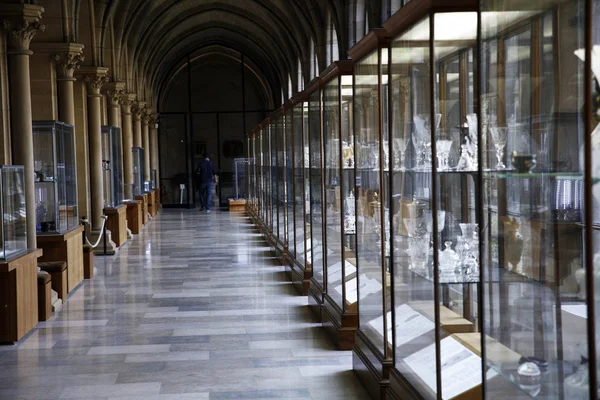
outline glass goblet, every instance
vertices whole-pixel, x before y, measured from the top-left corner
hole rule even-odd
[[[403,138],[393,138],[394,162],[394,169],[396,170],[405,171],[405,153],[407,149],[410,138],[403,137]]]
[[[507,141],[508,127],[492,127],[490,129],[496,152],[497,162],[496,168],[500,170],[506,169],[506,165],[503,163],[504,153],[504,149],[506,145]]]
[[[438,161],[438,170],[443,171],[449,170],[448,161],[452,144],[452,140],[438,140],[436,149]]]

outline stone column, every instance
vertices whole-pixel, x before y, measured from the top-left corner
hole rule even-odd
[[[101,67],[86,67],[81,69],[82,74],[86,83],[87,91],[88,119],[88,131],[91,185],[91,222],[92,230],[96,231],[101,229],[102,225],[104,204],[102,165],[102,159],[101,106],[101,88],[108,80],[107,74],[109,68]]]
[[[151,118],[152,113],[147,113],[142,116],[142,142],[144,150],[144,181],[151,181],[150,158],[151,150],[149,132],[149,125]]]
[[[156,178],[157,182],[155,182],[156,188],[160,188],[160,177],[158,151],[158,114],[152,114],[152,118],[149,125],[150,135],[150,158],[151,170],[157,170]]]
[[[74,53],[69,52],[56,54],[53,57],[57,65],[57,84],[58,110],[59,120],[63,122],[74,126],[75,122],[74,83],[74,71],[79,69],[80,64],[84,59],[80,52]]]
[[[146,112],[146,102],[137,102],[136,106],[132,109],[133,113],[133,147],[143,147],[142,135],[142,119]]]
[[[107,100],[108,112],[108,125],[117,127],[122,128],[121,115],[121,106],[120,102],[123,95],[124,95],[125,83],[123,82],[110,82],[104,86]]]
[[[123,161],[124,193],[126,199],[133,199],[132,187],[133,181],[133,168],[132,155],[133,139],[132,116],[132,107],[136,98],[135,94],[130,93],[122,96],[121,99],[122,127]]]
[[[9,84],[10,96],[11,136],[14,165],[24,165],[27,227],[27,243],[29,248],[37,248],[36,233],[36,210],[35,197],[33,143],[30,74],[29,58],[32,53],[29,49],[30,43],[37,31],[44,31],[45,27],[39,21],[42,15],[43,7],[25,4],[3,4],[0,13],[4,17],[2,25],[6,35],[8,48]]]

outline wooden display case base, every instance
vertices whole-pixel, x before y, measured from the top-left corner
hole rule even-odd
[[[157,212],[156,201],[155,191],[151,191],[146,194],[148,202],[148,212],[152,218],[155,216]]]
[[[139,196],[135,196],[135,200],[136,200],[140,201],[142,209],[141,212],[141,217],[142,225],[146,225],[148,221],[148,199],[146,194]]]
[[[290,279],[293,285],[301,295],[305,296],[308,295],[309,291],[312,273],[311,269],[303,268],[293,259],[289,265],[289,271]]]
[[[353,350],[355,343],[355,336],[358,325],[358,317],[357,313],[342,312],[330,297],[326,294],[324,298],[322,313],[322,323],[325,330],[333,340],[339,350]]]
[[[229,202],[229,211],[232,212],[245,211],[246,209],[246,201],[245,199],[235,200],[230,199]]]
[[[389,387],[389,374],[393,366],[392,360],[382,360],[379,355],[372,351],[359,330],[355,337],[356,341],[353,351],[353,368],[355,373],[363,385],[370,394],[373,399],[379,399],[383,400],[387,399],[387,391]]]
[[[127,211],[126,209],[127,226],[133,234],[137,234],[141,233],[143,225],[143,219],[142,212],[143,208],[142,205],[142,201],[136,200],[126,202]]]
[[[111,237],[116,246],[120,247],[127,242],[127,205],[122,205],[115,208],[108,208],[104,210],[105,216],[106,214],[108,218],[106,222],[107,229],[111,232]]]
[[[310,284],[308,296],[308,305],[311,310],[316,317],[319,323],[323,323],[323,310],[322,312],[323,304],[323,295],[324,297],[323,289],[320,283],[316,281],[313,276],[310,281]]]
[[[156,208],[157,213],[162,207],[161,200],[161,193],[160,189],[155,189],[154,192]]]
[[[90,245],[85,245],[83,250],[84,264],[84,279],[92,279],[92,278],[94,274],[94,254],[93,249]]]
[[[84,280],[84,269],[82,235],[84,230],[84,226],[77,226],[62,234],[45,235],[41,234],[37,234],[37,243],[39,248],[43,249],[43,253],[39,261],[47,262],[54,261],[67,261],[68,291],[71,292]]]
[[[0,263],[0,343],[14,343],[21,339],[38,324],[38,307],[37,260],[44,252],[40,249],[32,249],[21,255]]]

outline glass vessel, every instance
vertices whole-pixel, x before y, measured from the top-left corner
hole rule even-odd
[[[105,208],[116,208],[123,204],[124,198],[124,193],[122,169],[123,168],[122,161],[121,138],[120,128],[112,126],[102,126],[102,155],[103,171],[104,193],[104,200]]]
[[[27,248],[26,212],[25,193],[24,170],[23,166],[0,166],[0,205],[2,213],[2,218],[0,247],[0,259],[7,260],[25,253]]]
[[[143,196],[146,191],[146,187],[144,179],[144,149],[140,147],[133,147],[132,150],[133,177],[133,188],[132,192],[134,196]]]
[[[33,121],[33,135],[35,182],[36,222],[36,229],[38,233],[50,234],[63,233],[79,225],[77,199],[77,182],[75,162],[74,131],[72,126],[58,121]]]

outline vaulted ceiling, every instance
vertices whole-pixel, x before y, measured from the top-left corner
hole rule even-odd
[[[96,60],[102,64],[130,65],[121,73],[132,74],[124,78],[136,80],[144,76],[145,84],[160,89],[170,75],[179,68],[188,53],[205,48],[215,49],[214,45],[239,51],[258,69],[273,90],[287,85],[289,75],[297,75],[297,59],[308,60],[309,40],[313,39],[317,53],[324,50],[325,28],[329,17],[335,25],[343,23],[343,0],[102,0],[96,0],[94,12],[97,26],[99,53]],[[116,59],[111,61],[107,49],[114,47]],[[87,22],[79,14],[79,21],[75,25],[80,27]]]

